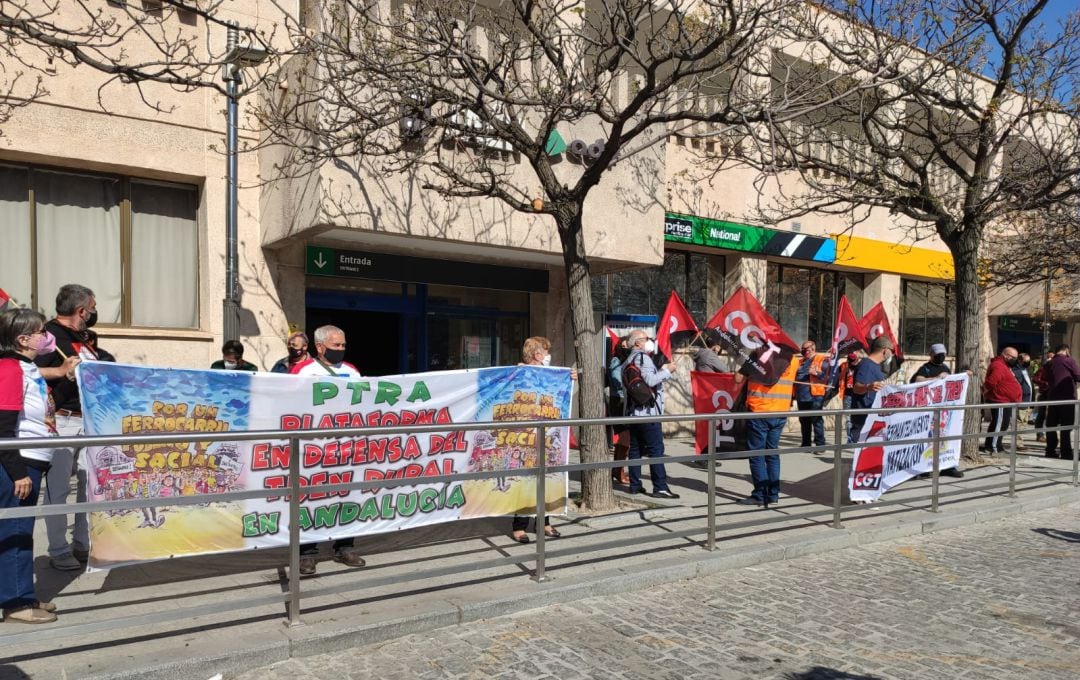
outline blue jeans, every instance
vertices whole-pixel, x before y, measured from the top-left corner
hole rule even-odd
[[[865,422],[868,416],[864,413],[859,415],[850,415],[848,443],[854,443],[858,441]]]
[[[771,455],[753,456],[749,458],[750,471],[754,488],[751,497],[758,501],[779,502],[780,461],[778,453]],[[777,449],[787,419],[782,417],[758,418],[747,421],[747,440],[748,448],[753,451]]]
[[[811,445],[811,430],[813,434],[813,445],[826,445],[824,422],[822,415],[799,416],[802,437],[801,446],[807,447]],[[798,411],[816,411],[820,413],[823,407],[823,400],[820,396],[807,401],[797,401]]]
[[[33,543],[33,516],[24,518],[0,519],[0,595],[0,606],[4,609],[19,609],[32,605],[36,599],[34,586]],[[0,466],[0,507],[8,508],[21,507],[32,507],[37,505],[41,482],[42,471],[27,467],[27,473],[31,480],[31,490],[26,499],[20,500],[15,497],[13,481],[4,469]]]
[[[645,455],[651,458],[664,456],[664,443],[661,423],[645,423],[643,424],[633,424],[629,426],[630,438],[630,445],[628,456],[630,460],[641,459]],[[649,468],[654,492],[669,490],[667,482],[666,469],[664,464],[651,464]],[[643,488],[640,466],[629,466],[629,491],[636,492]]]

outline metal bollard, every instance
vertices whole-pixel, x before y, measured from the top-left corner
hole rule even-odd
[[[934,416],[933,423],[933,450],[932,489],[931,512],[935,513],[939,512],[939,489],[941,434],[940,429],[941,411],[940,407],[933,411]]]
[[[1011,409],[1012,415],[1012,450],[1010,455],[1009,488],[1008,497],[1015,498],[1015,487],[1017,459],[1018,435],[1019,426],[1018,415],[1019,410],[1017,405],[1013,405]]]
[[[545,570],[545,548],[546,538],[545,529],[546,507],[546,429],[543,425],[538,430],[538,451],[536,493],[536,562],[533,580],[539,583],[546,581]]]
[[[844,440],[843,415],[837,413],[834,417],[834,427],[835,445],[834,454],[833,523],[833,528],[842,529],[841,516],[842,490],[842,455]]]
[[[709,428],[707,451],[708,459],[708,497],[707,501],[708,515],[708,523],[706,549],[711,552],[715,550],[716,532],[716,501],[715,497],[716,485],[716,462],[715,453],[716,421],[710,418],[706,422]]]
[[[300,619],[300,601],[301,597],[299,565],[300,557],[300,487],[299,483],[301,450],[299,438],[291,438],[290,443],[289,470],[290,478],[289,486],[290,490],[289,503],[290,516],[289,533],[289,566],[288,627],[303,625]]]

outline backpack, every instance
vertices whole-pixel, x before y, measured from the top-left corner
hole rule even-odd
[[[628,361],[623,367],[622,381],[625,392],[631,402],[640,406],[648,406],[655,403],[656,395],[655,390],[647,384],[642,375],[643,356],[638,354],[638,365]]]

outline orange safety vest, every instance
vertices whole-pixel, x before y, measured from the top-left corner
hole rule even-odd
[[[746,403],[751,412],[782,412],[790,410],[793,394],[795,376],[801,359],[797,356],[792,358],[791,362],[778,381],[773,386],[767,386],[752,380],[748,380]]]
[[[821,397],[825,395],[828,377],[822,370],[822,366],[828,355],[819,353],[813,356],[811,370],[818,375],[809,375],[810,389],[812,397]]]

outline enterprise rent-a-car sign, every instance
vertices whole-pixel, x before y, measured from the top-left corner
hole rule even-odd
[[[832,263],[836,257],[836,245],[834,239],[746,225],[701,217],[667,213],[665,217],[665,240],[693,244],[702,246],[821,262]]]

